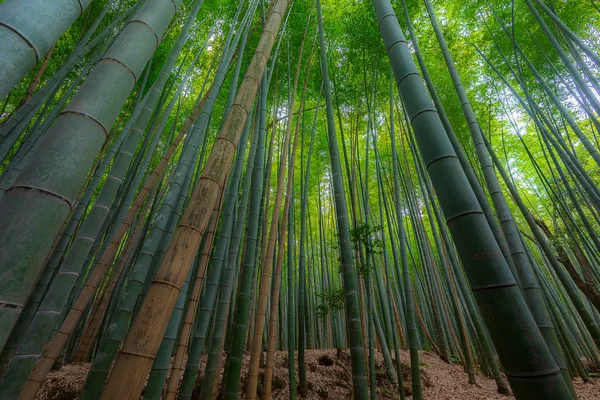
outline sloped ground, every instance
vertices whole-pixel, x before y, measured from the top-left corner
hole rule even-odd
[[[467,377],[460,365],[447,364],[432,353],[421,351],[421,374],[425,399],[446,400],[452,399],[461,400],[506,400],[512,398],[497,394],[494,381],[481,375],[477,375],[477,385],[468,384]],[[339,357],[335,350],[309,350],[306,354],[307,380],[309,390],[306,400],[333,399],[351,399],[351,386],[352,382],[349,351],[340,352]],[[90,366],[90,363],[65,365],[59,370],[50,373],[37,397],[38,400],[77,400]],[[288,379],[288,361],[287,352],[277,352],[273,380],[273,399],[287,399],[289,394]],[[399,399],[398,388],[388,381],[381,355],[377,353],[376,362],[378,399]],[[584,384],[580,379],[575,382],[578,399],[587,400],[600,399],[600,379],[593,379],[591,383]],[[402,360],[402,372],[406,393],[411,394],[410,371],[408,364],[409,354],[404,350],[401,354]],[[242,376],[242,391],[245,386],[249,355],[244,360]],[[205,358],[202,359],[201,370],[204,368]]]

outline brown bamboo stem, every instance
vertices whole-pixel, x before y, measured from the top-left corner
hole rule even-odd
[[[26,93],[18,105],[17,109],[29,101],[33,96],[47,68],[50,59],[54,51],[55,47],[56,46],[52,46],[46,54],[39,69],[28,87]]]
[[[207,233],[203,249],[194,281],[184,320],[182,326],[176,353],[167,386],[167,390],[163,400],[171,400],[175,399],[181,375],[190,338],[190,336],[198,305],[211,252],[214,240],[218,219],[223,202],[223,197],[224,193],[222,193],[221,199],[215,206],[213,212],[211,225]]]
[[[289,0],[278,0],[264,27],[261,37],[230,111],[217,138],[183,216],[176,229],[162,264],[159,268],[118,355],[113,369],[101,398],[104,400],[136,398],[140,395],[185,279],[207,227],[212,209],[221,196],[226,177],[232,166],[232,160],[247,120],[250,108],[254,100],[285,11],[288,5]]]

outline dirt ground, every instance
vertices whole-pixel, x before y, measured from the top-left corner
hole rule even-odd
[[[461,366],[444,362],[433,353],[420,352],[423,393],[425,399],[444,400],[448,399],[465,400],[506,400],[513,397],[497,394],[494,381],[481,375],[477,375],[477,385],[470,385]],[[329,399],[350,399],[352,382],[349,351],[342,351],[339,357],[335,350],[309,350],[306,354],[308,393],[306,399],[312,400]],[[90,366],[90,363],[65,365],[59,370],[50,372],[36,400],[77,400]],[[273,399],[287,399],[289,394],[288,379],[288,361],[287,352],[277,352],[273,380]],[[391,384],[387,378],[381,354],[377,354],[376,360],[377,392],[377,399],[399,399],[398,387]],[[579,399],[588,400],[600,399],[600,379],[593,379],[587,384],[578,379],[574,383]],[[401,356],[405,393],[410,396],[411,392],[409,360],[408,351],[402,351]],[[245,386],[249,355],[244,360],[242,375],[242,392]],[[203,357],[200,370],[204,369],[205,359]]]

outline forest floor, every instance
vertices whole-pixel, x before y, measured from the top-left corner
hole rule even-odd
[[[513,397],[498,394],[493,380],[478,374],[476,385],[470,385],[467,380],[467,376],[460,365],[446,363],[433,353],[420,351],[422,385],[425,399],[446,400],[454,399],[459,400],[506,400]],[[349,351],[341,351],[338,358],[337,350],[307,350],[306,357],[308,392],[306,399],[310,400],[331,399],[351,399],[352,378]],[[90,366],[89,363],[64,365],[60,370],[51,371],[35,400],[73,400],[78,399]],[[288,359],[287,352],[279,351],[276,355],[273,379],[273,399],[289,399],[288,374]],[[399,399],[397,386],[390,383],[386,374],[382,356],[376,354],[377,399]],[[587,400],[600,399],[600,379],[592,379],[587,384],[578,379],[574,383],[579,399]],[[408,351],[401,351],[402,371],[406,395],[411,395],[409,356]],[[241,390],[245,387],[249,355],[245,357],[242,373]],[[206,358],[202,358],[200,371],[204,369]],[[262,369],[259,379],[262,379]],[[199,397],[195,394],[194,399]]]

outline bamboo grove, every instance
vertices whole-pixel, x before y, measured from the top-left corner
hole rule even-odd
[[[287,353],[289,398],[309,396],[306,355],[315,349],[349,350],[354,399],[380,398],[375,355],[382,355],[385,378],[397,388],[392,397],[423,399],[420,352],[426,350],[464,369],[464,381],[474,385],[482,374],[496,382],[497,392],[521,399],[576,399],[574,380],[590,381],[600,361],[600,4],[595,0],[359,1],[283,0],[3,0],[0,11],[0,399],[34,399],[51,370],[73,363],[87,363],[89,370],[79,397],[83,399],[271,399],[283,385],[273,379],[277,354]]]

